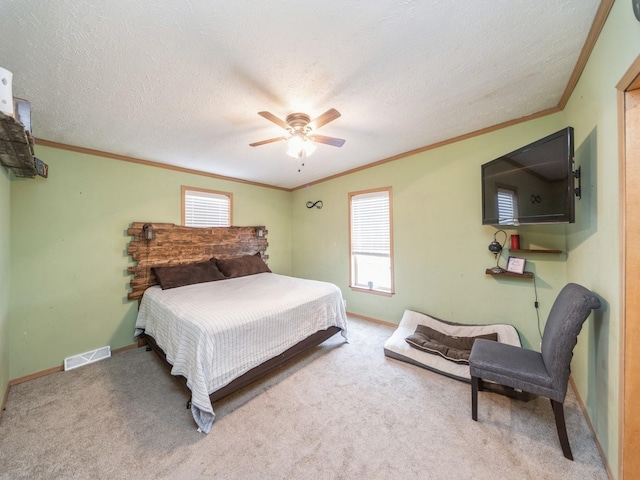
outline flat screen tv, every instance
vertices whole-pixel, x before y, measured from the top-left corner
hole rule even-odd
[[[575,219],[573,159],[574,155],[573,128],[568,127],[564,129],[482,165],[482,223],[489,225],[509,225],[513,226],[529,224],[560,223],[573,223]]]

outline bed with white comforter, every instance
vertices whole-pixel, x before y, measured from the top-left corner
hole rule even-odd
[[[260,364],[278,355],[310,335],[333,326],[339,327],[346,339],[347,320],[341,293],[338,287],[330,283],[285,276],[272,273],[261,273],[253,275],[162,290],[159,286],[150,287],[145,292],[140,305],[136,325],[136,334],[144,333],[151,336],[165,353],[167,361],[172,365],[171,374],[185,376],[192,395],[192,414],[201,431],[209,433],[215,417],[209,395]]]

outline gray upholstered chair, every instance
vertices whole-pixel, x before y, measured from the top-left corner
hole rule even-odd
[[[542,337],[541,354],[535,351],[487,340],[478,339],[474,342],[469,359],[472,384],[472,418],[477,422],[477,404],[478,390],[483,388],[482,381],[489,380],[501,385],[549,398],[554,414],[560,443],[565,457],[573,460],[566,429],[563,405],[566,394],[570,372],[570,364],[579,333],[583,323],[589,316],[592,309],[600,308],[600,301],[591,291],[579,285],[570,283],[561,290],[552,307]]]

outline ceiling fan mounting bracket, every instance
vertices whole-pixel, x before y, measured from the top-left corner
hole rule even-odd
[[[286,116],[285,123],[295,130],[301,129],[307,126],[311,120],[309,116],[303,113],[292,113]]]

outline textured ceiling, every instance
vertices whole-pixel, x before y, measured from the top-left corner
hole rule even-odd
[[[232,2],[148,0],[81,1],[1,0],[0,9],[0,66],[13,72],[13,95],[30,100],[34,137],[286,188],[292,188],[405,152],[557,106],[568,83],[599,6],[600,0],[477,0],[457,3],[449,0],[329,0],[304,2],[291,0],[236,0]],[[321,144],[301,169],[297,161],[286,156],[284,141],[252,148],[249,143],[279,136],[283,130],[256,114],[264,109],[283,119],[288,113],[300,111],[315,117],[334,107],[343,115],[320,129],[320,134],[347,139],[342,149]]]

